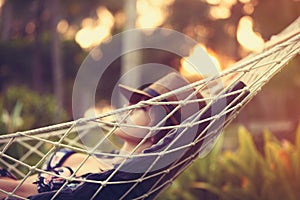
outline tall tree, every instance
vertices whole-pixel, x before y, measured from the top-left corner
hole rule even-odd
[[[35,25],[34,38],[35,38],[33,46],[34,51],[33,58],[32,68],[33,72],[33,89],[41,93],[43,92],[43,85],[42,70],[41,57],[42,59],[41,50],[42,43],[41,41],[42,23],[42,14],[44,10],[44,0],[40,0],[33,2],[36,14],[34,19]]]
[[[11,2],[7,1],[4,1],[2,7],[2,9],[0,6],[1,20],[1,41],[4,41],[8,39],[9,38],[9,34],[11,26],[12,18],[12,6]]]
[[[48,1],[50,9],[51,17],[51,31],[50,29],[51,35],[51,58],[52,62],[53,78],[54,94],[57,100],[57,105],[56,109],[57,117],[57,121],[60,121],[61,117],[61,108],[63,108],[64,102],[64,77],[61,59],[61,46],[58,32],[57,31],[57,26],[59,19],[60,14],[59,9],[59,0],[50,0],[52,1]]]

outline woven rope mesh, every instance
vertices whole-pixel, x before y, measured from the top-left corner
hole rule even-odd
[[[109,190],[111,186],[127,185],[126,190],[119,194],[118,199],[152,199],[163,189],[167,186],[187,167],[191,164],[192,160],[200,156],[204,156],[211,148],[220,132],[259,91],[262,87],[294,57],[300,52],[300,23],[299,19],[294,24],[268,42],[262,52],[250,55],[232,66],[217,76],[207,78],[191,84],[197,93],[201,93],[204,98],[192,100],[188,97],[182,101],[164,102],[159,100],[168,97],[169,93],[119,109],[104,113],[92,118],[83,118],[78,120],[37,129],[8,134],[0,135],[0,166],[15,174],[21,181],[13,192],[0,191],[11,196],[16,196],[15,191],[33,174],[42,172],[54,175],[53,172],[43,171],[43,163],[57,150],[63,148],[71,149],[77,152],[84,153],[86,157],[79,166],[78,171],[88,158],[92,156],[111,157],[119,158],[119,162],[104,179],[89,179],[79,180],[83,183],[93,183],[97,186],[89,199],[97,198],[105,190]],[[130,113],[136,108],[151,105],[171,104],[179,110],[183,105],[205,102],[205,106],[198,110],[189,118],[178,125],[168,126],[170,130],[167,135],[172,139],[165,146],[158,151],[155,150],[136,154],[134,151],[128,154],[119,154],[108,151],[114,142],[118,145],[118,141],[113,137],[113,133],[116,128],[129,126],[121,121],[117,122],[113,120],[118,116]],[[85,136],[95,134],[100,128],[103,133],[102,137],[96,140],[88,148],[81,141]],[[67,180],[61,188],[54,192],[51,198],[55,199],[63,191],[64,187],[73,181],[78,179],[74,174],[69,177],[60,176]],[[127,167],[132,167],[133,164],[145,165],[142,169],[136,173],[126,171]],[[140,127],[147,130],[149,134],[167,127],[158,126]],[[135,174],[124,179],[113,178],[120,172]],[[183,140],[188,137],[189,130],[197,126],[197,133],[188,140]],[[185,91],[184,87],[171,92],[178,94]],[[214,88],[213,93],[207,90],[207,85]],[[135,191],[143,182],[142,188],[140,193]],[[219,87],[216,81],[222,81],[224,87]],[[224,105],[219,106],[220,100],[226,100]],[[151,163],[144,163],[149,158]],[[214,112],[210,111],[216,105]],[[159,141],[156,146],[163,143]],[[167,120],[167,115],[162,121]],[[168,160],[167,164],[164,159]]]

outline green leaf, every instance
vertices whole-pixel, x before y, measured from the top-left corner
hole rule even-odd
[[[211,184],[204,182],[194,182],[190,185],[194,188],[206,190],[217,195],[217,196],[221,197],[225,195],[220,188],[217,187]]]

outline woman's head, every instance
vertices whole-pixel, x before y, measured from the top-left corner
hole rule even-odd
[[[141,90],[128,87],[129,86],[120,85],[120,90],[124,96],[129,100],[129,104],[137,104],[143,100],[148,100],[154,97],[168,93],[165,98],[161,99],[158,103],[153,102],[150,104],[141,104],[141,108],[130,110],[127,117],[122,115],[123,121],[120,122],[126,124],[118,131],[122,131],[124,135],[121,134],[121,136],[127,135],[128,136],[122,139],[134,139],[138,141],[149,135],[148,139],[154,144],[158,142],[161,138],[165,136],[170,129],[175,125],[179,125],[183,121],[194,113],[199,109],[198,103],[188,104],[182,103],[179,107],[178,104],[179,103],[187,98],[194,99],[198,97],[193,94],[194,90],[188,87],[189,83],[178,74],[174,72],[165,76]],[[187,87],[182,91],[174,93],[173,91],[183,87]],[[155,130],[156,127],[164,127],[159,130]],[[127,127],[128,124],[133,126]],[[171,127],[169,129],[165,127]]]

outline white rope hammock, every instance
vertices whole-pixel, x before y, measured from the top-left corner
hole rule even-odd
[[[15,174],[21,181],[14,191],[8,192],[0,189],[0,192],[12,197],[18,197],[22,199],[27,199],[16,195],[15,191],[32,175],[40,172],[56,175],[42,169],[43,163],[58,149],[65,148],[84,153],[86,157],[77,170],[81,167],[88,158],[96,154],[103,157],[109,157],[120,158],[121,162],[112,169],[105,173],[94,174],[88,179],[79,180],[73,175],[69,177],[59,176],[67,180],[62,187],[51,193],[50,199],[68,199],[67,196],[85,199],[153,199],[176,178],[196,157],[207,154],[220,132],[257,93],[260,89],[294,57],[300,52],[300,17],[292,25],[266,43],[264,50],[259,53],[250,55],[216,76],[190,84],[201,94],[205,94],[207,84],[221,79],[227,85],[214,94],[198,100],[206,103],[206,106],[198,111],[191,117],[179,125],[174,125],[168,135],[153,147],[142,153],[136,154],[132,152],[128,155],[102,151],[98,149],[106,149],[108,139],[117,127],[130,126],[125,124],[104,120],[108,117],[115,116],[121,113],[127,113],[136,108],[148,105],[173,104],[177,108],[190,103],[195,103],[195,100],[186,99],[179,102],[166,102],[158,101],[170,95],[168,93],[137,104],[101,114],[92,118],[83,118],[78,120],[36,129],[9,134],[0,135],[0,166]],[[100,127],[105,133],[101,139],[95,142],[94,146],[87,148],[81,141],[85,134],[90,135],[96,132]],[[82,181],[81,188],[74,190],[72,194],[65,191],[64,187],[73,181]],[[154,131],[163,129],[165,127],[155,126],[153,127],[139,127],[149,130],[149,134]],[[190,130],[196,127],[198,131],[196,135],[189,136]],[[184,87],[173,91],[173,93],[180,93],[184,91]],[[88,192],[87,196],[80,196],[83,190]],[[226,100],[226,105],[220,104],[222,100]],[[76,132],[81,131],[80,138]],[[168,163],[161,168],[167,159]],[[216,112],[210,112],[213,107]]]

